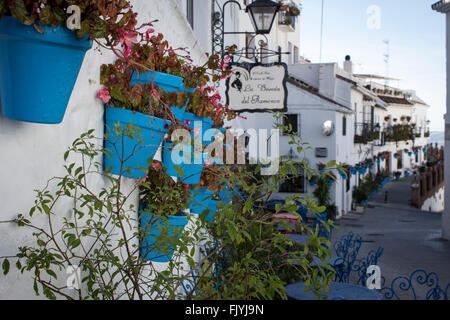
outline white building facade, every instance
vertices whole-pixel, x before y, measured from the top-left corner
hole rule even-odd
[[[446,14],[446,39],[447,61],[447,112],[444,117],[445,121],[445,158],[450,160],[450,79],[449,81],[450,73],[450,2],[447,0],[442,0],[432,5],[433,10],[442,13]],[[445,207],[444,212],[442,217],[443,237],[450,240],[450,183],[449,179],[445,179],[445,190],[448,190],[445,193]],[[449,173],[450,167],[450,163],[448,160],[445,165],[445,172]]]

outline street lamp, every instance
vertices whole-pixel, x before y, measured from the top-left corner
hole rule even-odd
[[[281,6],[281,4],[275,2],[270,0],[256,0],[246,7],[246,12],[249,13],[251,21],[255,30],[256,34],[269,34],[271,30],[275,17]]]
[[[233,35],[244,34],[248,35],[269,34],[273,25],[277,13],[281,6],[279,3],[269,0],[256,0],[247,6],[245,10],[249,15],[255,30],[254,32],[225,32],[225,23],[224,14],[226,6],[232,4],[237,5],[240,10],[242,10],[240,3],[235,0],[227,0],[221,7],[219,4],[217,0],[214,3],[218,7],[219,11],[214,12],[213,17],[213,42],[212,44],[213,54],[220,53],[223,57],[224,53],[224,40],[225,35]]]

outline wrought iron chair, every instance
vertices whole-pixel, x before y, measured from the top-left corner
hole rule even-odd
[[[370,251],[368,255],[365,259],[357,259],[353,265],[352,270],[356,272],[357,272],[358,278],[357,282],[356,283],[363,286],[366,286],[367,278],[368,278],[367,274],[367,270],[369,266],[373,265],[377,265],[378,261],[378,259],[382,256],[383,252],[383,248],[379,247],[376,251],[374,250]]]
[[[334,245],[335,250],[338,257],[334,262],[334,268],[336,272],[335,281],[349,283],[350,274],[352,270],[354,270],[353,266],[357,258],[360,249],[362,244],[362,239],[360,235],[355,235],[352,231],[350,233],[344,236],[341,240],[337,241]]]
[[[317,215],[312,227],[313,230],[316,230],[317,225],[319,229],[318,234],[319,237],[323,237],[330,241],[332,234],[334,228],[331,225],[329,230],[325,227],[324,222],[325,224],[328,220],[328,216],[326,212],[324,212]]]
[[[410,276],[399,276],[394,279],[388,287],[384,287],[385,278],[382,278],[383,285],[380,291],[384,299],[391,300],[449,300],[450,288],[450,282],[445,288],[440,286],[438,275],[434,272],[427,273],[425,270],[419,269],[412,272]]]

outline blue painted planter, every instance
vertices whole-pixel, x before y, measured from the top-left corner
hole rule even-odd
[[[105,141],[105,147],[111,151],[112,159],[105,155],[104,160],[104,168],[112,167],[112,174],[120,175],[121,159],[131,158],[124,162],[124,168],[131,167],[130,173],[122,172],[122,176],[137,179],[145,176],[146,173],[138,168],[143,167],[148,168],[148,159],[153,158],[156,153],[168,130],[165,126],[172,123],[156,117],[152,117],[138,112],[134,113],[130,110],[106,106],[105,115],[106,128],[105,130],[106,134],[110,134]],[[127,125],[131,123],[143,130],[139,136],[143,140],[141,144],[137,137],[133,139],[126,137],[122,140],[116,141],[114,134],[114,124],[119,122],[122,129]],[[136,148],[141,148],[139,151],[135,152]],[[114,142],[117,149],[117,153],[114,147]]]
[[[191,164],[183,163],[178,165],[183,172],[183,176],[178,175],[178,177],[183,183],[190,184],[199,184],[204,165],[205,160],[209,154],[205,153],[201,153],[196,158],[192,149],[191,158]]]
[[[154,222],[155,223],[151,222],[151,216],[147,213],[143,213],[140,219],[140,228],[147,234],[143,240],[141,250],[141,256],[144,260],[148,261],[159,262],[168,262],[173,258],[174,248],[169,246],[170,249],[168,253],[163,253],[159,252],[152,247],[156,240],[156,238],[160,233],[159,229],[158,224],[168,229],[168,233],[171,237],[175,235],[179,238],[188,221],[186,216],[169,216],[167,220],[163,219],[159,219]],[[149,226],[150,222],[153,225]]]
[[[143,84],[152,82],[160,88],[168,92],[178,92],[183,91],[193,93],[196,88],[186,89],[182,78],[177,76],[155,71],[155,72],[148,71],[144,73],[138,74],[134,74],[132,78],[132,84]],[[185,114],[185,110],[188,103],[188,101],[183,108],[171,107],[171,111],[173,112],[175,118],[181,122],[183,122],[188,119]]]
[[[316,180],[315,179],[311,179],[310,181],[309,179],[309,183],[312,187],[313,186],[316,184]]]
[[[162,156],[162,160],[163,164],[166,168],[168,175],[174,177],[178,177],[178,174],[175,168],[174,162],[173,162],[171,157],[173,144],[165,141],[163,145]]]
[[[84,40],[78,40],[75,33],[61,27],[54,28],[42,26],[46,34],[40,34],[31,26],[25,26],[13,17],[5,16],[0,21],[0,103],[3,116],[15,120],[48,124],[56,124],[62,122],[75,83],[86,52],[92,45],[92,41]]]
[[[154,72],[149,71],[139,74],[133,74],[132,80],[132,84],[143,84],[152,82],[160,88],[168,92],[181,91],[184,87],[183,83],[183,79],[180,77],[160,72]]]
[[[206,220],[208,222],[213,221],[213,218],[217,210],[217,205],[218,201],[211,198],[215,193],[204,188],[205,189],[201,189],[191,190],[191,196],[190,201],[192,202],[189,208],[191,213],[200,215],[203,211],[207,209],[211,210]]]
[[[229,202],[233,196],[237,196],[242,195],[238,187],[236,187],[231,191],[230,192],[230,188],[227,183],[221,191],[220,189],[219,196],[220,198],[223,203],[225,204],[229,203]]]

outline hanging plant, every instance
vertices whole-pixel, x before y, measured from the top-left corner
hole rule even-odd
[[[113,46],[119,45],[120,36],[118,32],[120,28],[126,30],[135,28],[137,15],[132,12],[130,4],[126,1],[116,1],[112,0],[96,1],[73,0],[69,1],[49,1],[45,0],[25,1],[21,0],[11,1],[2,0],[0,4],[0,68],[0,90],[2,114],[9,118],[22,121],[53,124],[60,123],[63,119],[68,102],[86,51],[92,46],[91,40],[101,40],[102,45]],[[67,9],[72,5],[76,5],[80,11],[80,26],[68,23],[74,28],[79,27],[79,30],[72,31],[66,28],[67,21],[73,21],[73,12]],[[39,75],[39,81],[36,81],[36,75]]]
[[[290,6],[289,9],[289,13],[290,15],[295,17],[300,15],[300,9],[295,6]]]

